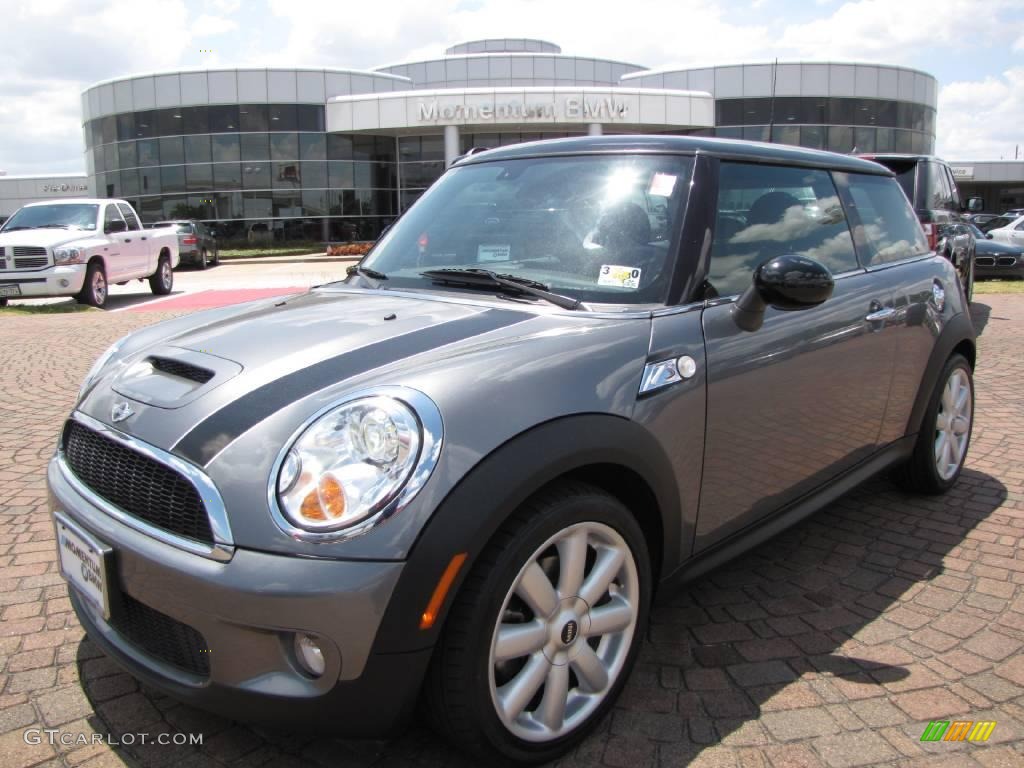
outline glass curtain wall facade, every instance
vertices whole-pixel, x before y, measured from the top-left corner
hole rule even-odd
[[[716,125],[714,135],[727,138],[767,141],[844,153],[904,153],[929,154],[933,152],[936,109],[923,104],[871,98],[790,97],[723,98],[716,100]]]
[[[100,196],[125,198],[134,203],[145,221],[176,218],[193,218],[217,223],[218,234],[227,240],[296,239],[325,240],[373,239],[394,219],[398,209],[396,139],[390,136],[326,134],[324,127],[324,104],[241,104],[179,107],[122,113],[93,120],[85,124],[86,151],[92,153],[96,190]]]

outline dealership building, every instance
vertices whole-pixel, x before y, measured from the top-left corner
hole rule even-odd
[[[125,198],[135,203],[144,219],[195,218],[216,222],[223,236],[251,240],[259,238],[372,239],[441,175],[447,165],[465,151],[533,140],[588,134],[654,133],[710,135],[784,143],[837,151],[930,153],[934,149],[937,85],[932,75],[905,67],[837,62],[782,62],[681,69],[649,69],[641,64],[566,54],[554,43],[529,39],[487,39],[454,45],[438,58],[385,65],[372,70],[328,68],[214,69],[162,72],[119,78],[92,85],[81,95],[87,185],[97,196]]]

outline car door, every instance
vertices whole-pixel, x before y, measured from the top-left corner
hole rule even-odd
[[[128,253],[129,263],[127,268],[132,277],[146,276],[152,273],[156,263],[150,264],[150,244],[147,237],[147,233],[143,230],[137,217],[131,207],[124,203],[118,203],[117,207],[128,228],[122,237],[124,252]]]
[[[707,407],[704,464],[695,546],[697,551],[739,530],[834,478],[877,450],[894,367],[894,343],[886,323],[893,310],[891,293],[859,265],[850,229],[831,174],[823,169],[721,162],[717,213],[707,271],[706,292],[717,297],[703,311],[707,374]],[[754,332],[741,331],[732,316],[736,297],[750,285],[753,269],[771,258],[792,253],[812,258],[828,267],[836,281],[832,297],[819,306],[798,311],[767,310],[762,327]]]
[[[848,215],[852,224],[860,259],[880,286],[885,284],[893,293],[895,314],[887,321],[887,331],[893,342],[898,363],[894,368],[888,404],[880,438],[886,444],[904,436],[929,358],[934,348],[937,326],[932,320],[936,290],[948,291],[957,290],[957,286],[936,284],[935,271],[928,244],[912,210],[907,204],[894,180],[872,175],[851,173],[835,175],[845,197]]]
[[[115,203],[109,203],[104,206],[103,223],[103,231],[108,241],[108,245],[105,253],[107,280],[112,283],[131,278],[133,257],[132,251],[133,239],[127,231],[127,224],[124,220]],[[113,231],[113,227],[124,225],[125,231]]]

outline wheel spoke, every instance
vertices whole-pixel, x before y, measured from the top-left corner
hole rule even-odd
[[[563,726],[568,694],[569,676],[569,669],[567,665],[553,665],[547,675],[541,701],[535,715],[545,726],[554,731],[560,730]]]
[[[518,674],[507,684],[497,689],[497,693],[501,708],[506,717],[513,720],[519,716],[545,680],[549,669],[551,665],[541,653],[537,653],[532,657]]]
[[[542,649],[548,638],[548,631],[546,626],[540,619],[524,624],[508,624],[500,626],[496,638],[494,654],[495,661],[505,661],[529,655]]]
[[[970,393],[970,389],[966,386],[962,386],[958,392],[956,398],[954,405],[954,411],[956,415],[963,416],[966,412],[966,408],[968,404]]]
[[[558,596],[547,575],[535,560],[526,569],[516,589],[516,594],[524,600],[537,618],[545,618],[549,616],[556,610],[558,603]]]
[[[946,446],[949,440],[947,432],[945,430],[940,431],[935,443],[934,451],[936,464],[940,466],[943,461],[943,457],[945,456]]]
[[[576,658],[572,660],[571,664],[580,681],[588,692],[597,693],[602,692],[608,684],[608,673],[602,661],[588,644],[582,644]]]
[[[623,600],[619,599],[590,611],[590,627],[586,634],[588,637],[599,636],[606,634],[620,632],[628,628],[634,616],[632,607]]]
[[[594,606],[606,592],[612,580],[616,577],[624,561],[624,553],[617,548],[607,547],[598,550],[598,556],[590,573],[587,577],[579,592],[580,597],[587,602],[590,606]]]
[[[578,594],[582,584],[586,565],[587,543],[587,534],[585,530],[581,529],[576,531],[570,536],[561,540],[557,544],[559,559],[559,576],[557,588],[560,598],[571,597]]]
[[[958,462],[958,458],[955,453],[954,440],[947,435],[945,445],[944,460],[946,464],[947,470]]]

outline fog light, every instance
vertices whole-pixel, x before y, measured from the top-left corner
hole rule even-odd
[[[66,279],[61,279],[60,282],[61,287],[68,287],[70,282]]]
[[[296,633],[294,641],[294,647],[296,658],[302,668],[310,675],[318,677],[325,672],[325,661],[322,650],[316,638],[308,634]]]

